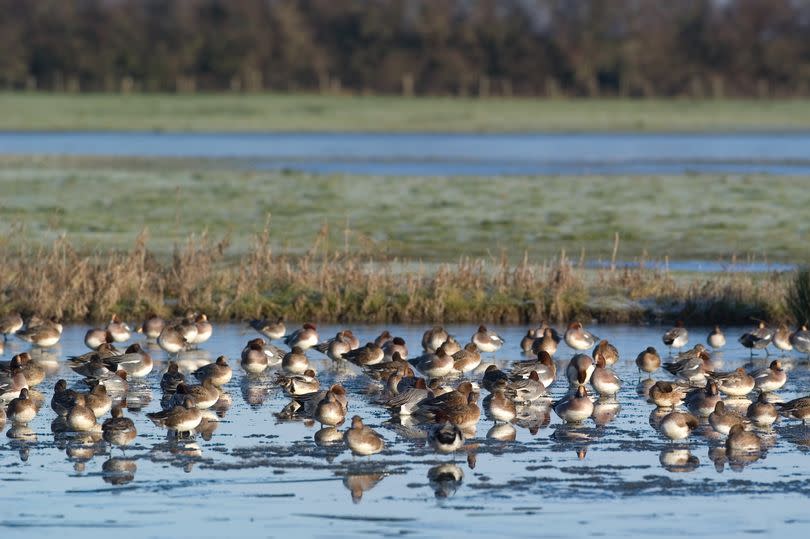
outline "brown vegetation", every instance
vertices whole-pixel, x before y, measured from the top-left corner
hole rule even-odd
[[[487,321],[506,323],[528,323],[544,320],[560,322],[575,318],[614,322],[685,319],[693,323],[744,323],[755,317],[776,321],[790,319],[783,304],[791,276],[780,274],[721,274],[681,277],[667,272],[647,269],[589,270],[573,265],[564,255],[552,263],[534,264],[526,258],[515,266],[504,259],[465,259],[428,269],[413,267],[395,260],[375,260],[364,254],[328,249],[318,240],[307,254],[299,257],[277,256],[271,252],[269,229],[256,238],[247,254],[236,260],[227,257],[228,238],[215,242],[204,236],[192,236],[166,260],[149,252],[143,233],[129,252],[80,253],[64,237],[43,248],[28,243],[0,245],[1,310],[54,315],[68,321],[103,320],[115,311],[135,320],[152,311],[168,316],[194,307],[219,320],[234,320],[282,314],[290,319],[336,322],[390,322],[409,323]]]
[[[10,88],[64,91],[173,91],[189,93],[200,90],[261,91],[320,91],[324,93],[374,93],[500,96],[533,95],[748,97],[808,96],[810,3],[787,0],[684,0],[669,2],[646,0],[220,0],[0,0],[0,84]]]

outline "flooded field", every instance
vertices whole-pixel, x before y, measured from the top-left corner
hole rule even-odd
[[[428,176],[621,175],[734,174],[806,175],[810,172],[810,132],[681,133],[628,133],[624,132],[459,134],[453,133],[166,133],[158,132],[0,132],[0,154],[205,158],[232,159],[244,169],[288,170],[319,174],[355,174],[393,176]]]
[[[476,433],[454,457],[436,455],[425,442],[424,430],[392,421],[390,415],[374,403],[376,388],[354,366],[338,369],[312,349],[308,354],[318,369],[322,386],[339,380],[349,391],[349,414],[357,414],[385,437],[386,449],[375,457],[353,457],[343,445],[319,445],[319,425],[278,419],[276,415],[289,401],[268,374],[250,379],[238,366],[239,351],[255,333],[240,326],[216,326],[213,338],[200,350],[184,356],[189,364],[229,355],[235,374],[199,431],[191,439],[175,440],[147,420],[145,413],[160,410],[159,380],[167,359],[160,349],[150,349],[158,364],[146,379],[131,383],[125,415],[133,418],[139,432],[135,444],[126,450],[79,441],[51,429],[56,415],[49,406],[53,385],[60,377],[81,388],[80,377],[66,367],[65,357],[87,351],[82,341],[86,327],[67,327],[60,345],[38,356],[54,369],[38,388],[46,402],[27,430],[6,423],[0,443],[0,526],[5,534],[77,537],[102,529],[147,537],[171,535],[214,537],[234,531],[281,537],[305,529],[312,535],[342,537],[362,534],[431,536],[540,535],[552,537],[578,535],[734,536],[757,533],[796,535],[808,527],[807,505],[810,492],[810,432],[795,421],[780,420],[772,431],[760,432],[769,448],[759,460],[728,462],[719,439],[705,425],[685,443],[672,443],[654,430],[655,408],[637,393],[640,379],[633,360],[649,344],[667,353],[660,340],[662,327],[594,326],[592,331],[616,344],[622,356],[615,369],[624,382],[616,403],[597,403],[595,417],[579,427],[566,427],[548,407],[536,406],[513,424],[496,425],[482,414]],[[808,361],[796,355],[783,361],[790,378],[778,397],[787,400],[810,392]],[[752,361],[735,339],[744,329],[729,329],[729,346],[713,359],[725,369],[768,365],[763,352]],[[502,365],[522,358],[518,344],[526,328],[496,327],[507,343],[499,352],[483,356]],[[388,327],[392,334],[404,337],[415,355],[424,327]],[[381,327],[354,328],[362,343],[380,334]],[[463,342],[476,330],[471,326],[448,327]],[[550,388],[555,399],[565,394],[567,383],[560,379]],[[18,341],[6,345],[4,361],[25,347]],[[562,344],[556,358],[564,365],[574,352]],[[704,340],[708,330],[692,329],[690,345]],[[339,328],[319,326],[321,337],[333,335]]]

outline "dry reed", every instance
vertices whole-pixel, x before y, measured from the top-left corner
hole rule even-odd
[[[720,274],[680,277],[663,270],[643,269],[587,270],[572,264],[563,253],[554,262],[534,263],[526,256],[516,265],[506,259],[463,259],[428,269],[394,259],[375,258],[367,253],[330,248],[324,240],[328,231],[323,231],[305,256],[274,255],[270,247],[269,225],[254,240],[247,254],[239,258],[228,257],[228,237],[215,242],[205,234],[189,237],[167,260],[149,252],[146,234],[142,232],[129,252],[78,252],[64,236],[45,248],[33,243],[0,244],[0,314],[13,310],[56,316],[66,321],[100,321],[113,311],[135,320],[152,311],[167,316],[179,314],[189,308],[202,310],[215,320],[234,320],[282,314],[290,319],[329,322],[403,323],[462,322],[532,323],[541,320],[561,322],[576,318],[606,322],[634,322],[682,318],[693,323],[741,323],[753,317],[779,321],[791,319],[785,304],[790,278],[782,274]]]

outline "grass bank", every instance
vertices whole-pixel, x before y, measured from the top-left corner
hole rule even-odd
[[[449,262],[464,256],[498,259],[504,254],[511,263],[518,263],[526,252],[531,260],[549,260],[565,251],[571,259],[611,260],[616,233],[620,237],[616,255],[619,260],[669,259],[778,261],[799,264],[810,263],[810,225],[806,218],[810,200],[807,178],[752,176],[525,177],[478,177],[448,178],[355,176],[253,171],[235,168],[227,162],[125,159],[0,157],[0,231],[8,244],[20,240],[45,245],[65,233],[79,252],[127,250],[143,227],[149,230],[151,253],[166,257],[190,235],[207,230],[213,237],[229,236],[229,255],[235,259],[249,254],[254,235],[262,231],[269,215],[273,232],[269,241],[274,253],[302,256],[308,252],[316,235],[326,248],[344,250],[374,258]]]
[[[228,240],[214,241],[205,236],[189,238],[168,258],[154,256],[142,235],[127,252],[99,250],[86,255],[64,238],[45,246],[24,243],[0,245],[0,315],[11,310],[57,316],[67,321],[102,321],[114,311],[133,321],[152,311],[168,316],[180,314],[188,308],[199,309],[218,321],[283,315],[291,319],[327,322],[400,323],[470,322],[529,323],[545,320],[561,323],[575,318],[605,322],[634,322],[683,319],[691,323],[748,323],[752,317],[775,321],[791,319],[784,304],[791,277],[786,274],[724,274],[683,278],[659,270],[585,270],[564,257],[547,263],[534,263],[527,257],[515,265],[504,259],[463,259],[429,269],[404,269],[394,260],[378,260],[359,254],[330,249],[320,237],[305,256],[295,257],[274,254],[268,229],[256,235],[237,265],[228,261]]]
[[[669,132],[755,130],[798,130],[810,128],[810,100],[575,99],[475,98],[293,95],[281,94],[82,94],[4,93],[0,95],[0,130],[124,130],[209,131],[276,131],[501,132],[550,131],[662,131]]]

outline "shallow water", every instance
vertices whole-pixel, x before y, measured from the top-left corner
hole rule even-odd
[[[197,355],[213,358],[222,353],[234,358],[235,376],[226,388],[232,404],[221,407],[213,432],[183,441],[172,440],[144,416],[160,408],[159,367],[126,399],[140,434],[134,446],[122,451],[99,444],[86,447],[51,433],[52,409],[46,404],[29,426],[33,432],[24,440],[3,436],[0,445],[0,500],[2,533],[74,537],[103,528],[146,537],[176,534],[209,537],[240,532],[282,535],[355,536],[359,534],[436,536],[445,535],[638,535],[679,536],[700,535],[735,536],[741,533],[798,534],[808,527],[806,509],[810,492],[810,431],[783,419],[767,437],[774,444],[761,459],[747,464],[727,462],[716,453],[721,443],[701,435],[675,445],[657,434],[650,424],[652,408],[635,391],[639,378],[632,359],[647,345],[660,345],[661,327],[601,326],[590,329],[615,343],[623,356],[615,368],[626,383],[618,397],[620,408],[615,418],[600,427],[590,420],[580,428],[565,427],[557,416],[537,407],[533,425],[514,427],[515,442],[491,440],[493,423],[482,416],[476,435],[455,458],[435,455],[420,439],[409,439],[405,430],[395,431],[387,413],[373,404],[366,378],[353,368],[338,373],[315,351],[310,352],[325,385],[339,379],[350,391],[350,414],[359,414],[386,438],[387,450],[370,458],[353,458],[345,448],[320,448],[312,439],[318,427],[295,421],[282,423],[274,416],[288,401],[268,379],[249,381],[238,365],[239,351],[253,333],[234,325],[216,327],[214,336]],[[67,327],[61,345],[45,354],[58,359],[58,369],[39,386],[48,404],[55,379],[63,377],[78,385],[80,378],[65,367],[64,357],[84,351],[82,327]],[[785,359],[790,378],[780,397],[786,400],[810,392],[810,372],[804,358]],[[508,344],[492,357],[503,363],[522,358],[518,346],[524,328],[498,327]],[[727,369],[750,364],[749,353],[734,342],[739,330],[728,330],[730,345],[717,359]],[[455,464],[463,476],[460,482],[430,480],[432,469]],[[404,337],[415,353],[424,327],[393,327],[391,333]],[[689,451],[693,458],[684,466],[667,468],[662,464],[673,451]],[[381,327],[354,327],[362,342],[379,334]],[[475,331],[472,325],[448,328],[463,341]],[[564,363],[573,353],[563,345],[556,356]],[[6,345],[4,361],[23,347]],[[555,398],[566,391],[560,381],[551,388]],[[338,327],[322,326],[321,336],[334,335]],[[694,329],[692,344],[708,332]],[[753,361],[757,366],[768,364],[764,356]],[[159,350],[153,357],[166,360]]]
[[[0,154],[69,155],[108,155],[150,157],[234,158],[251,168],[296,170],[319,173],[432,176],[437,175],[589,175],[682,174],[686,173],[810,175],[810,132],[765,133],[529,133],[525,134],[265,133],[252,134],[224,133],[96,132],[0,132]]]

